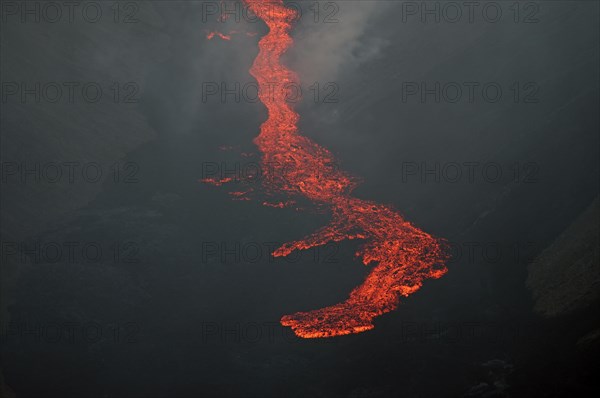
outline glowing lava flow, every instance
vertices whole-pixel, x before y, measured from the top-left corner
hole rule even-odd
[[[250,10],[266,23],[270,32],[259,41],[259,52],[250,71],[259,83],[259,97],[268,110],[268,119],[262,124],[259,135],[254,141],[262,154],[262,163],[271,166],[264,168],[266,189],[292,196],[301,195],[316,203],[329,207],[333,213],[331,223],[309,236],[297,241],[286,243],[274,252],[274,256],[285,256],[296,250],[302,250],[348,239],[364,239],[364,243],[356,254],[365,265],[377,263],[362,285],[355,288],[346,301],[326,308],[282,316],[282,325],[291,327],[298,336],[306,338],[328,337],[362,332],[373,328],[372,318],[397,308],[400,296],[407,296],[420,288],[424,279],[441,277],[447,270],[444,264],[446,257],[440,241],[412,225],[390,207],[372,202],[352,197],[351,192],[356,185],[355,180],[335,167],[334,158],[331,153],[308,138],[299,134],[297,127],[299,116],[287,101],[285,90],[270,90],[269,85],[276,81],[282,85],[299,83],[297,75],[280,63],[280,56],[293,44],[289,32],[296,17],[296,11],[285,7],[282,0],[269,0],[265,2],[245,0]]]

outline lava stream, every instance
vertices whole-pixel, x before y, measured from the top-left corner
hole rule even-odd
[[[420,288],[424,279],[441,277],[446,271],[445,262],[447,258],[441,241],[415,227],[390,207],[350,196],[357,181],[335,167],[335,159],[329,151],[298,132],[299,116],[287,101],[285,90],[269,90],[270,82],[298,84],[299,80],[296,74],[280,63],[280,56],[294,43],[288,32],[297,16],[295,11],[286,7],[281,0],[245,0],[250,10],[267,24],[270,32],[259,40],[259,53],[249,71],[259,84],[259,98],[268,110],[268,119],[261,125],[260,133],[254,141],[262,155],[262,163],[270,166],[265,168],[265,185],[268,190],[290,196],[304,196],[314,203],[330,207],[332,214],[332,222],[309,236],[297,241],[286,243],[274,252],[274,256],[285,256],[296,250],[302,250],[348,239],[363,239],[364,243],[356,254],[365,265],[376,264],[362,285],[355,288],[345,302],[320,309],[283,316],[281,320],[282,325],[291,327],[298,336],[305,338],[327,337],[362,332],[373,328],[373,318],[398,307],[400,296],[407,296]]]

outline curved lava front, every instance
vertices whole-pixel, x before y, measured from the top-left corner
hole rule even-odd
[[[280,63],[280,56],[294,43],[289,33],[296,16],[296,11],[286,7],[281,0],[245,0],[250,10],[266,23],[270,32],[259,40],[259,52],[250,71],[259,84],[259,99],[268,108],[268,119],[261,125],[260,134],[253,140],[262,154],[262,164],[270,166],[264,168],[265,186],[269,191],[292,196],[302,196],[331,210],[332,220],[329,225],[300,240],[287,243],[273,252],[274,256],[285,256],[296,250],[303,250],[348,239],[363,239],[364,243],[356,254],[365,265],[376,264],[362,285],[355,288],[344,302],[320,309],[282,316],[281,324],[292,328],[296,335],[305,338],[328,337],[362,332],[373,328],[373,318],[397,308],[400,296],[407,296],[418,290],[426,278],[438,278],[446,273],[445,261],[447,257],[443,249],[443,242],[413,226],[391,207],[351,196],[356,180],[336,168],[333,154],[310,139],[299,134],[298,127],[299,116],[286,99],[287,92],[283,90],[272,90],[272,81],[283,85],[298,84],[299,80],[296,74]]]

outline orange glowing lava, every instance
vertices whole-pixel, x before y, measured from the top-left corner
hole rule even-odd
[[[224,40],[230,41],[231,39],[231,34],[233,33],[228,34],[224,34],[220,32],[216,31],[212,31],[207,33],[206,38],[209,40],[213,39],[215,36],[220,38]]]
[[[373,329],[373,318],[397,308],[400,296],[408,296],[421,288],[424,279],[442,277],[446,272],[445,262],[447,258],[441,241],[415,227],[390,207],[350,196],[357,180],[335,167],[334,157],[329,151],[298,132],[299,116],[286,100],[286,93],[282,90],[268,90],[269,82],[299,83],[297,75],[280,63],[280,56],[294,43],[288,32],[297,16],[294,10],[285,7],[282,0],[255,1],[245,0],[251,11],[266,23],[270,32],[259,40],[259,52],[250,71],[259,84],[259,98],[268,110],[268,119],[261,125],[260,133],[254,141],[262,155],[262,164],[267,164],[263,183],[268,191],[292,197],[301,195],[314,203],[329,208],[332,214],[332,222],[304,239],[284,244],[274,252],[274,256],[285,256],[296,250],[304,250],[329,243],[360,238],[365,241],[356,254],[365,265],[375,264],[363,284],[355,288],[344,302],[320,309],[282,316],[281,324],[292,328],[296,335],[305,338],[319,338],[357,333]]]

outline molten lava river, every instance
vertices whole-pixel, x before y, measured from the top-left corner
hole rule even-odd
[[[280,63],[280,57],[294,42],[289,34],[298,12],[286,7],[282,0],[244,0],[250,10],[268,26],[270,32],[259,40],[259,52],[249,72],[258,82],[260,100],[268,109],[268,119],[260,126],[260,133],[254,140],[262,156],[261,164],[270,166],[263,168],[263,185],[266,190],[292,198],[301,196],[315,204],[329,209],[332,215],[331,223],[303,239],[287,243],[275,250],[273,256],[286,256],[295,250],[305,250],[332,242],[338,242],[348,239],[360,239],[364,242],[356,254],[366,266],[373,264],[373,269],[364,282],[353,290],[345,301],[325,308],[285,315],[281,319],[282,325],[291,327],[297,336],[305,338],[319,338],[359,333],[374,328],[373,319],[398,307],[400,296],[407,296],[417,291],[426,278],[439,278],[446,273],[445,263],[447,259],[442,240],[436,238],[414,226],[389,206],[353,197],[351,193],[356,185],[356,180],[335,166],[335,160],[331,152],[299,133],[298,128],[299,116],[287,100],[285,91],[269,89],[273,81],[282,84],[299,84],[297,74]],[[220,185],[221,181],[205,181]]]

